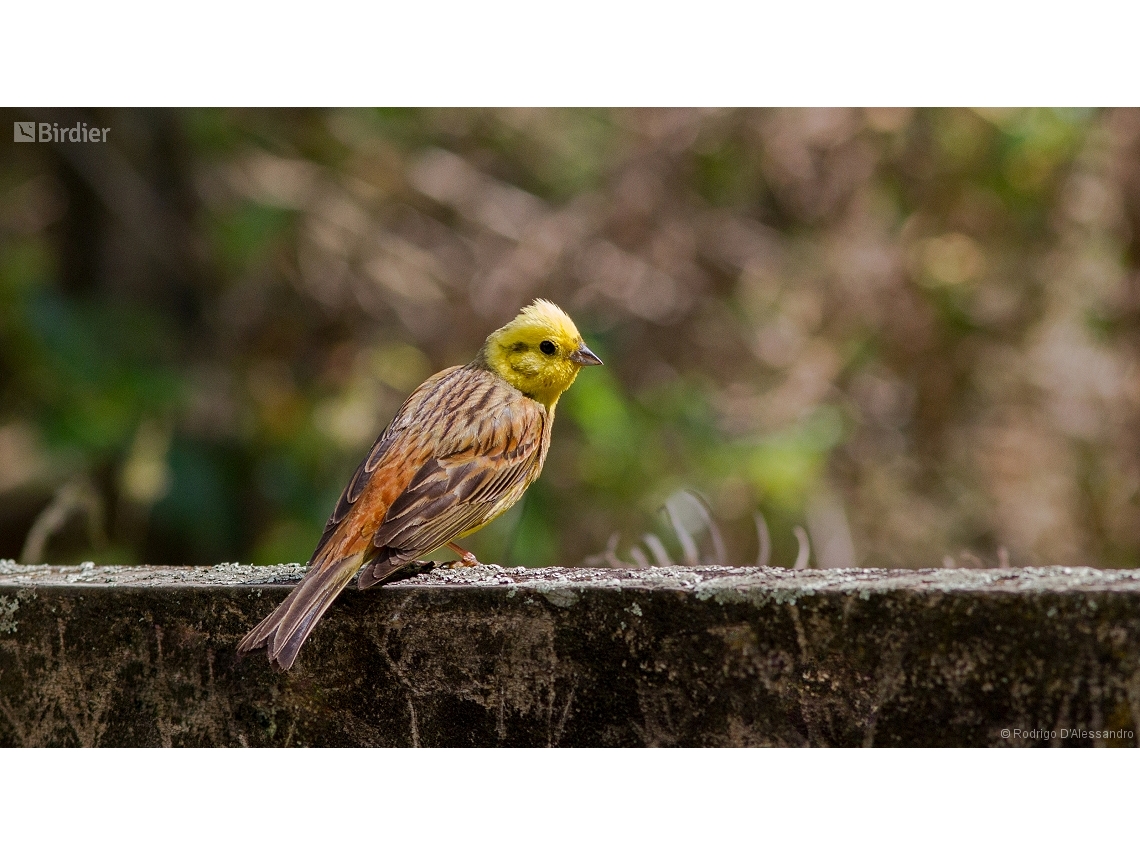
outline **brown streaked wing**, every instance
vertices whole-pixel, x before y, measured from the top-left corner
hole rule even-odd
[[[384,521],[373,537],[374,546],[405,556],[418,557],[493,519],[503,499],[516,489],[519,495],[533,477],[540,462],[546,415],[544,407],[495,378],[498,388],[491,397],[481,396],[484,405],[471,422],[455,428],[448,436],[449,446],[454,440],[454,449],[449,455],[427,461],[418,471],[405,491],[393,502]]]
[[[458,396],[462,390],[453,387],[461,386],[466,377],[458,374],[468,366],[453,366],[430,377],[414,390],[398,411],[387,428],[376,441],[344,489],[315,549],[309,563],[313,563],[371,482],[374,473],[394,450],[410,463],[406,474],[409,481],[425,456],[431,455],[428,447],[414,449],[409,446],[420,442],[432,432],[444,411],[440,406],[441,401]],[[414,426],[419,429],[409,431]]]

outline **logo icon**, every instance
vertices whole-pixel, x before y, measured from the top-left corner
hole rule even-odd
[[[36,128],[34,120],[27,122],[14,122],[14,142],[34,142],[36,139]]]

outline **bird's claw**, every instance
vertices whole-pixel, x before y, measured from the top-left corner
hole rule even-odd
[[[459,563],[465,567],[474,567],[480,564],[478,558],[471,552],[453,542],[450,542],[446,545],[460,556]],[[451,562],[453,565],[455,562]]]
[[[469,562],[462,559],[456,559],[451,561],[436,563],[435,566],[437,569],[446,570],[453,570],[462,567],[472,567],[479,566],[480,562],[476,561]]]

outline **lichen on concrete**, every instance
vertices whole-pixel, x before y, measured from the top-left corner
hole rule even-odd
[[[15,617],[19,606],[19,602],[17,597],[4,597],[0,596],[0,634],[3,634],[15,632],[18,627],[18,622]]]
[[[304,572],[300,565],[185,567],[24,566],[0,561],[0,745],[936,745],[1135,744],[1140,712],[1140,571],[1073,568],[878,570],[798,570],[723,567],[609,568],[436,567],[366,592],[350,586],[334,604],[288,674],[273,672],[261,654],[237,660],[235,645]]]

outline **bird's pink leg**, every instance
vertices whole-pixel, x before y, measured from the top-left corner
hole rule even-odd
[[[480,562],[474,554],[452,542],[450,542],[446,545],[460,556],[460,561],[463,565],[468,567],[477,566]]]

